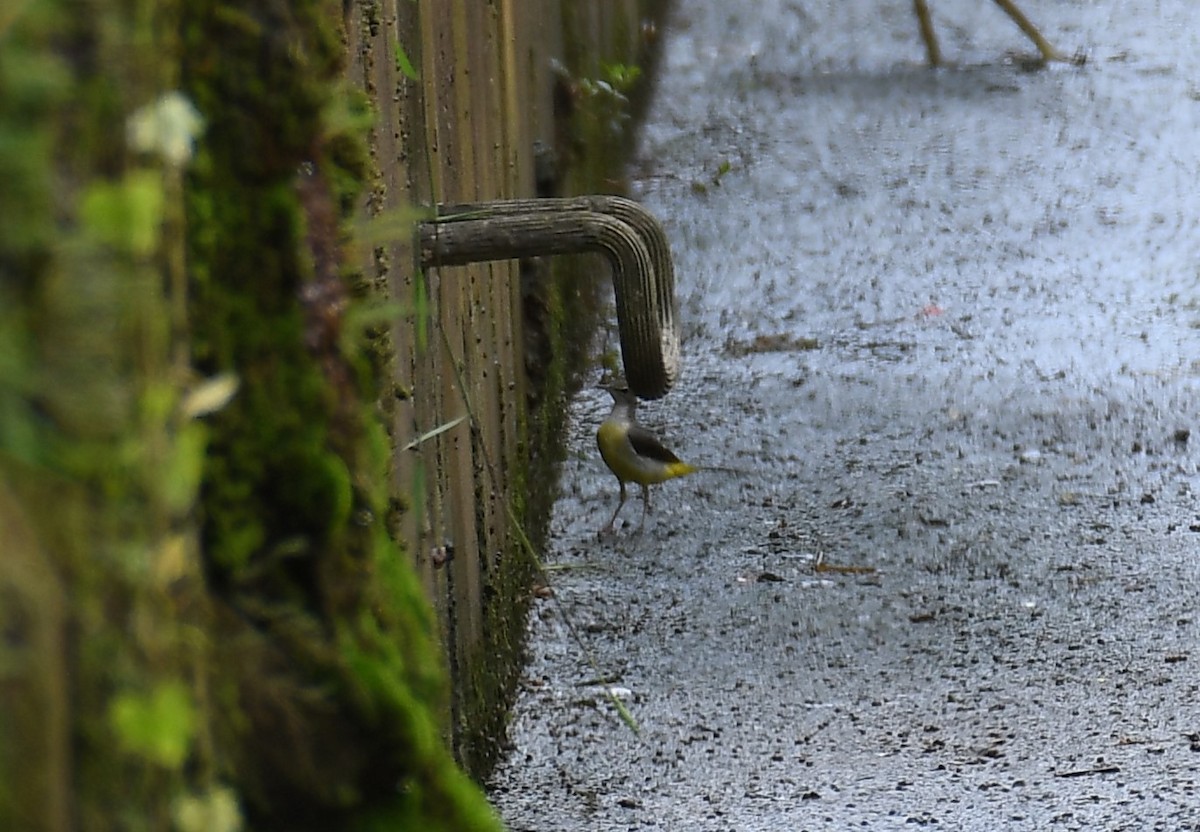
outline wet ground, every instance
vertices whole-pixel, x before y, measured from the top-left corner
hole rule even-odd
[[[674,245],[686,335],[684,378],[676,390],[641,413],[690,462],[724,468],[662,485],[646,530],[602,540],[595,534],[615,505],[616,484],[594,451],[594,430],[609,408],[606,393],[588,389],[579,399],[548,560],[555,598],[537,601],[511,753],[491,784],[494,803],[513,830],[1047,829],[1200,830],[1200,69],[1200,7],[1189,0],[1149,2],[1024,0],[1023,7],[1063,50],[1086,52],[1088,64],[1031,71],[1008,53],[1031,49],[992,3],[970,0],[932,2],[945,53],[959,66],[927,70],[908,0],[765,2],[751,15],[722,0],[678,0],[634,176],[635,194],[660,216]],[[606,685],[622,698],[642,730],[628,731],[604,696]]]

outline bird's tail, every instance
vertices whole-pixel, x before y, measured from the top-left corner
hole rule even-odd
[[[670,478],[680,477],[701,470],[698,467],[681,461],[677,462],[668,463],[666,467]]]
[[[705,465],[701,466],[689,466],[693,471],[716,472],[731,474],[746,475],[750,475],[754,473],[751,469],[727,466]]]

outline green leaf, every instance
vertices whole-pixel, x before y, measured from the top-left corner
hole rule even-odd
[[[424,352],[428,344],[428,317],[430,313],[430,306],[427,286],[424,273],[418,270],[414,276],[414,294],[413,303],[414,321],[416,333],[416,344],[418,353]]]
[[[397,70],[411,81],[419,81],[420,77],[416,69],[415,69],[402,45],[397,43],[395,47],[395,58]]]
[[[640,728],[635,718],[621,699],[610,688],[606,691],[609,699],[615,708],[621,720],[635,735],[640,734]]]
[[[166,505],[173,512],[182,513],[191,508],[197,497],[203,473],[204,458],[207,441],[207,433],[203,425],[192,422],[181,429],[167,459],[161,485],[163,498]]]
[[[81,215],[85,232],[96,242],[108,245],[136,256],[149,256],[157,248],[161,226],[164,198],[161,174],[148,170],[130,172],[120,183],[95,183],[88,187],[82,196]]]
[[[195,734],[196,718],[193,702],[188,689],[179,681],[167,681],[148,694],[125,692],[118,695],[112,702],[109,709],[109,723],[120,745],[126,750],[171,769],[178,769],[184,761]]]

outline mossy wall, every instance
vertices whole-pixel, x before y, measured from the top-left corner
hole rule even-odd
[[[521,533],[538,545],[545,533],[563,430],[564,401],[572,374],[582,363],[599,281],[607,280],[606,265],[583,258],[565,262],[507,262],[418,271],[410,235],[396,235],[367,251],[364,272],[406,308],[389,334],[395,395],[389,403],[395,489],[408,500],[394,512],[395,530],[409,547],[436,610],[456,693],[447,703],[455,752],[473,772],[486,772],[504,730],[505,704],[516,677],[532,563],[520,546]],[[378,117],[369,137],[375,170],[367,200],[368,227],[395,228],[394,220],[442,204],[564,193],[621,191],[618,177],[634,108],[620,90],[597,92],[614,67],[636,66],[652,55],[654,22],[661,4],[635,0],[606,3],[536,0],[413,2],[382,0],[357,6],[348,25],[351,78],[372,97]],[[421,437],[447,425],[453,426],[422,442]]]
[[[417,271],[411,247],[413,224],[437,203],[532,195],[537,187],[613,191],[611,152],[624,128],[623,103],[594,85],[614,65],[633,65],[643,44],[639,2],[581,4],[566,0],[292,0],[285,2],[25,0],[0,7],[0,397],[0,825],[2,830],[495,829],[498,824],[450,752],[478,773],[490,762],[515,674],[531,563],[518,540],[543,536],[565,391],[579,350],[563,335],[588,313],[591,281],[538,263]],[[561,169],[535,168],[535,139],[557,150]]]

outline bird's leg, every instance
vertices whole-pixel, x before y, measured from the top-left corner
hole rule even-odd
[[[640,522],[638,528],[641,529],[644,525],[647,514],[650,512],[650,508],[649,485],[641,485],[643,501],[643,509]]]
[[[1034,42],[1045,62],[1054,61],[1068,61],[1046,39],[1021,11],[1012,0],[994,0],[997,4],[1018,26],[1026,36]],[[919,3],[924,0],[913,0]]]
[[[918,19],[922,39],[926,46],[929,65],[935,67],[941,65],[942,58],[935,31],[932,24],[932,20],[926,0],[913,0],[915,13]]]
[[[614,524],[620,511],[626,500],[626,490],[624,481],[619,481],[620,491],[620,495],[618,505],[612,516],[606,525],[601,530],[601,535],[605,535],[614,533]]]

